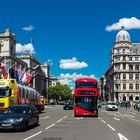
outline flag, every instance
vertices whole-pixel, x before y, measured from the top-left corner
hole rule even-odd
[[[21,69],[21,65],[18,69],[18,78],[20,83],[22,83],[23,73]]]
[[[15,70],[12,68],[10,68],[9,71],[9,76],[10,78],[14,78],[15,80]]]
[[[15,72],[15,78],[18,83],[19,81],[19,77],[17,69]]]
[[[33,77],[31,75],[27,74],[27,82],[29,86],[32,81]]]
[[[8,74],[5,70],[5,67],[3,66],[1,66],[0,69],[4,79],[7,79],[8,78]]]
[[[24,73],[22,79],[22,83],[25,83],[23,84],[27,83],[27,77],[26,73]]]

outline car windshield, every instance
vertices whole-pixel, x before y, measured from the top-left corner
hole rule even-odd
[[[9,109],[4,112],[5,113],[27,113],[28,111],[28,107],[24,106],[11,106]]]
[[[66,105],[72,105],[74,104],[70,101],[69,101],[64,104]]]
[[[117,105],[114,103],[107,103],[110,105]]]
[[[8,95],[8,89],[4,89],[0,88],[0,98],[7,97]]]

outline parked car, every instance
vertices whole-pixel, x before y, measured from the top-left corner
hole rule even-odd
[[[63,107],[64,110],[72,110],[73,108],[73,103],[71,102],[66,102]]]
[[[0,115],[0,129],[9,129],[22,130],[26,130],[30,127],[29,126],[33,125],[35,126],[39,125],[39,113],[35,106],[33,105],[13,105],[15,106],[10,106],[8,110],[6,110],[1,114]]]
[[[111,103],[111,102],[106,105],[106,110],[111,111],[118,111],[118,105],[117,107],[116,103]]]

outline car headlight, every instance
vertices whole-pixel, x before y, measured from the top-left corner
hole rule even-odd
[[[22,122],[23,120],[23,118],[18,118],[20,119],[16,119],[17,124],[18,122]]]

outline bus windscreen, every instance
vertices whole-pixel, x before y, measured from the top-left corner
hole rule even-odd
[[[79,97],[75,97],[75,105],[81,108],[89,111],[94,111],[92,110],[97,109],[97,97],[91,96],[82,96],[84,97],[80,96]]]

